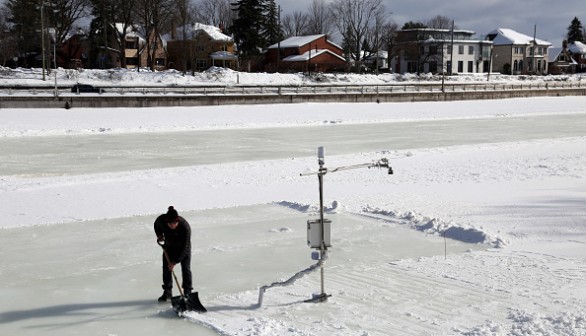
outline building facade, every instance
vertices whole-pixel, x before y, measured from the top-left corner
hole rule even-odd
[[[391,63],[393,70],[398,73],[434,73],[451,74],[474,73],[486,73],[491,71],[490,51],[492,46],[492,42],[476,38],[474,31],[428,28],[401,29],[397,34],[396,56]]]
[[[297,36],[288,38],[276,44],[269,46],[265,55],[265,70],[270,72],[275,71],[297,71],[322,72],[345,71],[346,67],[346,60],[343,55],[343,51],[341,47],[327,39],[327,35],[321,34],[319,35]]]
[[[183,28],[176,29],[173,35],[168,37],[167,46],[169,57],[169,67],[178,70],[186,70],[203,71],[214,66],[229,68],[234,69],[238,69],[238,58],[236,54],[236,46],[232,38],[224,34],[220,28],[213,26],[196,23]]]
[[[500,28],[494,30],[487,34],[486,39],[493,42],[493,69],[498,72],[505,74],[511,74],[515,75],[528,74],[544,75],[548,73],[548,50],[551,46],[551,43],[546,41],[517,32],[511,29]]]

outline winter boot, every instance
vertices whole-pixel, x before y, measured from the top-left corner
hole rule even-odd
[[[171,291],[167,290],[165,290],[161,296],[161,297],[158,298],[158,302],[166,302],[171,299],[172,295]]]

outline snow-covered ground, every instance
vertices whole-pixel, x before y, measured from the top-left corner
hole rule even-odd
[[[3,261],[0,267],[0,333],[26,335],[158,335],[162,334],[293,335],[586,335],[586,135],[586,97],[547,98],[431,103],[361,104],[321,104],[138,109],[0,110],[0,154],[9,167],[0,174],[0,249]],[[177,318],[168,307],[153,302],[160,293],[160,255],[152,230],[152,221],[172,203],[193,226],[195,286],[210,312]],[[306,220],[316,218],[318,206],[317,178],[299,174],[317,169],[316,148],[322,144],[319,130],[327,130],[348,142],[349,150],[326,150],[326,167],[333,168],[388,158],[395,173],[365,168],[329,173],[325,177],[325,203],[332,223],[332,247],[325,265],[325,291],[333,296],[325,303],[302,303],[320,289],[319,272],[308,274],[290,286],[270,288],[265,292],[262,306],[258,305],[259,287],[288,278],[315,263],[306,244]],[[174,159],[173,153],[191,145],[189,135],[202,132],[218,136],[217,162],[192,164],[186,159]],[[411,130],[412,136],[401,136],[375,150],[354,139],[353,129],[366,133],[382,124]],[[262,132],[287,130],[299,136],[282,143],[283,148],[299,147],[301,154],[273,151],[274,139]],[[478,143],[455,131],[471,120],[487,139]],[[246,148],[250,136],[265,139],[247,156],[233,155]],[[141,148],[116,147],[122,136],[131,137]],[[152,158],[153,166],[138,168],[129,158]],[[21,143],[28,143],[36,152],[9,150]],[[449,130],[439,139],[434,131],[443,127]],[[58,167],[28,171],[26,167]],[[506,134],[494,141],[489,134]],[[233,144],[241,136],[242,147]]]
[[[173,70],[154,72],[144,68],[139,71],[127,69],[111,69],[107,70],[85,69],[76,70],[57,68],[57,84],[62,85],[71,85],[77,83],[112,86],[120,85],[127,86],[158,86],[177,85],[181,86],[224,85],[240,84],[245,85],[292,85],[315,84],[338,84],[342,85],[355,84],[395,84],[419,82],[441,82],[443,76],[431,74],[404,74],[386,73],[375,75],[348,73],[333,74],[329,73],[315,73],[310,75],[302,73],[257,73],[239,72],[223,68],[213,67],[205,71],[192,73]],[[520,75],[502,75],[494,72],[488,76],[484,73],[447,76],[443,78],[447,83],[471,83],[475,82],[484,83],[488,81],[496,83],[561,82],[568,82],[585,81],[585,75],[579,74],[540,76]],[[55,70],[51,70],[45,77],[45,81],[42,80],[42,72],[38,69],[19,68],[15,69],[0,67],[0,85],[20,85],[53,86],[55,78]]]

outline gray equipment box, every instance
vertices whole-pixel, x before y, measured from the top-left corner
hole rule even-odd
[[[322,238],[321,219],[315,220],[307,220],[307,239],[308,245],[312,248],[321,248]],[[331,221],[327,219],[324,219],[324,227],[323,231],[324,235],[323,240],[326,247],[330,247],[331,245],[330,241]]]

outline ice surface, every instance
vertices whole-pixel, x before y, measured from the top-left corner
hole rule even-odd
[[[3,261],[0,267],[0,333],[8,335],[158,335],[162,334],[279,335],[584,335],[585,326],[586,194],[586,120],[584,96],[477,102],[393,104],[303,104],[299,115],[278,113],[281,107],[258,107],[247,122],[234,107],[97,111],[93,110],[51,110],[0,110],[2,173],[0,177],[0,249]],[[192,223],[194,284],[209,312],[178,318],[169,307],[155,303],[160,291],[161,254],[151,227],[154,218],[172,204]],[[331,168],[389,158],[395,175],[387,175],[385,170],[357,169],[325,175],[325,205],[338,204],[327,216],[333,221],[333,244],[325,270],[325,290],[333,296],[325,303],[311,304],[301,302],[320,290],[319,273],[312,273],[288,287],[267,289],[262,307],[256,306],[259,287],[287,278],[314,263],[306,243],[306,220],[317,217],[317,178],[298,174],[318,169],[314,150],[326,142],[326,165]],[[197,140],[204,130],[210,134],[209,142]],[[345,144],[336,148],[334,136]],[[249,150],[240,154],[238,144]]]

